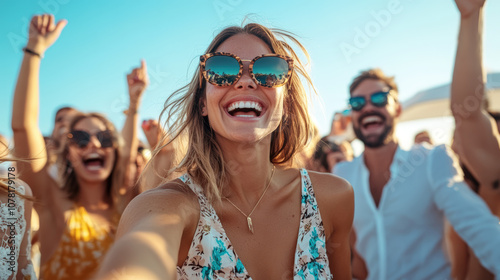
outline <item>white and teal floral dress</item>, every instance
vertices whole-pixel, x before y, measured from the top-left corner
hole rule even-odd
[[[226,279],[251,279],[246,269],[236,253],[215,211],[204,195],[201,187],[193,182],[187,173],[180,178],[184,182],[197,194],[200,205],[200,219],[187,257],[181,268],[177,267],[178,280],[197,279],[210,280],[215,279],[219,280]],[[304,279],[311,280],[333,279],[330,269],[325,244],[325,235],[323,225],[309,175],[305,169],[301,169],[301,219],[295,254],[293,277],[294,280]]]

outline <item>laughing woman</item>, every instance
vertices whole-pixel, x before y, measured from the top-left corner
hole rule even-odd
[[[189,141],[186,155],[177,168],[186,174],[158,188],[145,192],[132,201],[124,212],[117,234],[119,238],[108,254],[97,279],[123,279],[126,275],[132,279],[292,279],[351,279],[350,267],[349,234],[353,217],[353,190],[347,182],[332,175],[290,168],[290,162],[306,143],[312,134],[312,125],[307,108],[307,96],[298,75],[310,82],[301,62],[285,39],[295,43],[305,52],[303,46],[286,32],[270,29],[258,24],[249,24],[242,27],[229,27],[218,34],[200,60],[199,68],[190,83],[167,101],[168,122],[176,122],[170,128],[172,141],[181,134],[187,134]]]
[[[46,152],[43,138],[37,123],[38,119],[39,94],[38,81],[41,58],[46,50],[56,41],[66,22],[62,21],[55,24],[53,16],[49,15],[33,16],[29,31],[29,37],[15,90],[12,121],[16,157],[33,160],[17,163],[21,178],[31,186],[34,197],[39,203],[34,204],[40,218],[41,279],[90,279],[95,273],[99,262],[114,240],[114,233],[122,210],[131,198],[125,183],[126,169],[136,147],[134,126],[137,122],[136,115],[140,97],[147,84],[145,65],[136,69],[127,77],[129,84],[130,105],[124,130],[124,137],[122,141],[111,122],[99,114],[78,114],[72,118],[61,146],[58,163],[62,168],[62,186],[49,175]]]

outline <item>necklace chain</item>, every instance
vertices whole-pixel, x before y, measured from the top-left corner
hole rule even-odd
[[[247,222],[249,229],[249,230],[252,234],[254,233],[252,220],[250,216],[252,215],[256,208],[259,204],[263,198],[265,194],[269,188],[275,171],[275,166],[273,165],[272,173],[270,178],[265,189],[264,190],[259,199],[249,214],[247,215],[237,206],[228,198],[226,197],[223,198],[225,199],[243,215],[247,218]]]

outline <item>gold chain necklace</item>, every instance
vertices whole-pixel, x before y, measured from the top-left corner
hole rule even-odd
[[[275,166],[273,165],[272,173],[267,185],[265,189],[257,202],[249,214],[247,215],[228,198],[227,197],[223,197],[233,206],[243,215],[247,218],[247,222],[249,230],[253,235],[254,232],[253,225],[251,217],[250,217],[263,198],[269,187],[273,177],[275,169]]]

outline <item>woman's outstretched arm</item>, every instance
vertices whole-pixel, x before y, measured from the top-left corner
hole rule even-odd
[[[199,207],[195,201],[188,198],[185,192],[169,189],[155,189],[144,193],[135,198],[127,207],[121,219],[117,235],[117,239],[107,254],[98,274],[95,279],[100,280],[129,279],[149,279],[153,280],[176,279],[176,269],[181,241],[188,227],[196,226],[199,215]]]

